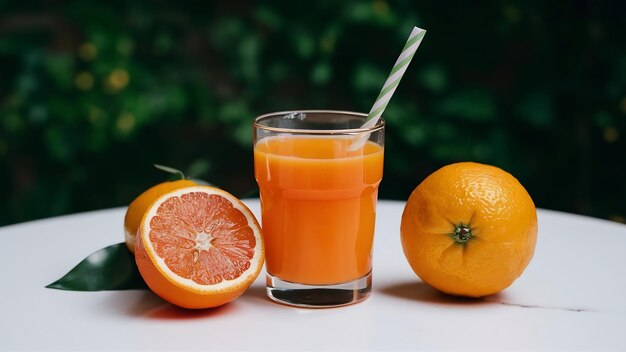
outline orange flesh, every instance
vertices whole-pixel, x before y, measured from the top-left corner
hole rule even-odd
[[[179,276],[203,285],[210,285],[237,278],[249,268],[256,244],[255,236],[243,213],[234,207],[229,201],[218,195],[211,195],[200,192],[191,192],[178,197],[172,197],[160,205],[155,216],[151,219],[149,237],[157,255],[163,259],[170,270]]]
[[[339,137],[273,137],[260,140],[254,148],[255,174],[261,192],[263,229],[266,252],[266,268],[269,273],[287,281],[308,284],[333,284],[357,279],[367,274],[371,269],[371,257],[378,186],[382,178],[383,158],[383,148],[370,142],[356,151],[348,151],[351,140]]]

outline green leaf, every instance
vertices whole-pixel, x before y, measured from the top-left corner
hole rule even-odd
[[[352,76],[352,83],[354,88],[359,91],[364,92],[377,92],[383,87],[386,77],[387,77],[385,72],[379,68],[372,64],[366,63],[361,64],[357,65]],[[376,99],[373,96],[372,99]]]
[[[240,72],[244,79],[252,81],[258,80],[260,76],[259,59],[261,48],[261,42],[259,36],[255,34],[250,34],[241,40],[239,44]]]
[[[93,253],[83,260],[62,278],[46,286],[48,288],[76,291],[128,290],[131,289],[146,289],[147,287],[139,273],[133,255],[128,249],[124,243],[119,243],[104,248]]]
[[[315,52],[315,41],[313,36],[307,31],[297,28],[295,28],[291,33],[292,44],[295,48],[295,52],[299,55],[300,59],[306,60],[312,57]]]
[[[526,121],[538,128],[547,127],[553,124],[554,120],[554,110],[551,98],[547,91],[541,91],[537,92],[534,92],[524,99],[521,102],[517,109],[520,116]]]
[[[224,103],[221,107],[217,114],[220,121],[231,123],[245,123],[249,125],[250,118],[252,114],[248,108],[247,103],[241,99],[237,99]]]
[[[345,17],[354,22],[366,22],[371,19],[375,17],[374,8],[369,2],[367,3],[356,3],[352,4],[345,9]]]
[[[66,54],[52,54],[44,57],[44,64],[45,68],[53,80],[55,84],[58,88],[66,90],[72,87],[72,72],[74,64],[73,60],[71,56]]]
[[[465,120],[477,122],[484,122],[493,120],[496,116],[496,103],[492,93],[487,91],[479,90],[467,90],[458,92],[449,96],[437,104],[437,112],[445,115],[454,116]]]
[[[607,128],[611,126],[614,122],[614,120],[611,114],[610,114],[605,111],[600,111],[593,115],[593,120],[595,123],[597,127],[603,128]]]
[[[408,125],[401,129],[400,132],[403,139],[405,141],[410,145],[415,147],[420,146],[425,143],[427,139],[427,135],[426,131],[422,126],[415,124],[411,125]]]
[[[235,140],[242,146],[247,146],[245,147],[251,146],[252,142],[252,130],[248,123],[242,123],[235,127],[232,134]]]
[[[281,26],[283,21],[281,15],[274,9],[266,5],[259,5],[253,15],[260,22],[272,29],[277,29]]]
[[[325,84],[331,79],[332,75],[332,68],[329,63],[324,61],[325,62],[320,62],[315,65],[312,70],[310,76],[311,80],[314,84],[321,85]]]
[[[445,67],[439,64],[432,64],[424,67],[419,73],[418,78],[420,83],[432,92],[439,93],[445,90],[448,81],[446,72]]]

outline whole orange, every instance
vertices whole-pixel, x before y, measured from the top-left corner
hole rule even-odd
[[[170,191],[184,187],[196,185],[196,183],[190,180],[182,179],[181,180],[171,181],[161,183],[154,186],[145,191],[132,201],[128,207],[126,212],[124,221],[125,243],[131,252],[135,252],[135,240],[138,229],[142,219],[151,204],[157,199]]]
[[[415,273],[426,283],[448,294],[476,297],[494,294],[511,285],[523,272],[533,256],[537,237],[537,219],[535,206],[529,194],[516,178],[498,167],[463,161],[443,167],[426,178],[411,194],[406,204],[401,220],[401,237],[404,253]]]

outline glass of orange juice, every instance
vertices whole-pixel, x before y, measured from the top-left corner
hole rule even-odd
[[[374,232],[378,187],[382,179],[384,147],[384,122],[382,118],[373,128],[361,128],[368,115],[354,112],[312,110],[272,113],[257,117],[254,122],[254,155],[255,175],[260,191],[263,230],[266,252],[267,294],[272,300],[289,305],[308,307],[330,307],[351,304],[366,299],[371,290],[372,249]]]

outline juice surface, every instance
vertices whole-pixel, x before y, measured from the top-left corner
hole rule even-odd
[[[255,175],[261,192],[262,222],[266,252],[266,266],[268,273],[283,280],[306,284],[334,284],[354,280],[367,274],[371,269],[371,259],[378,185],[382,179],[383,159],[383,147],[369,141],[360,149],[353,151],[347,150],[352,140],[345,137],[278,136],[261,139],[254,147]]]

